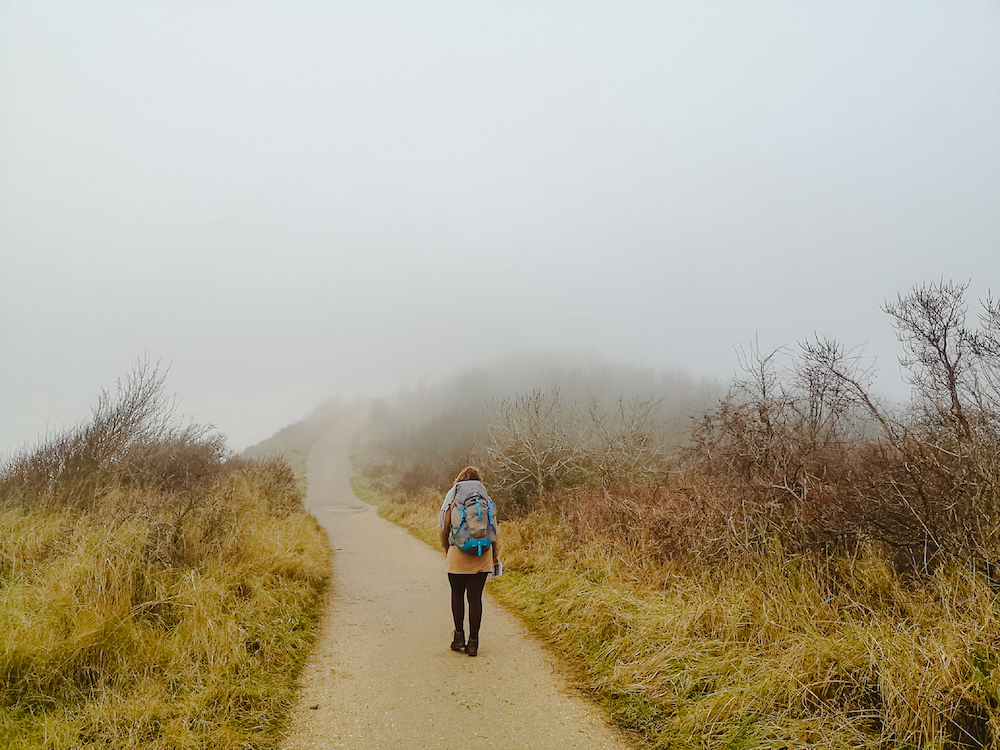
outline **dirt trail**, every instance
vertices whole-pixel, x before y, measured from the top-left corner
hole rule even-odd
[[[354,496],[348,483],[350,469],[347,457],[349,442],[368,416],[360,409],[332,427],[314,446],[308,459],[308,507],[328,531],[335,554],[332,585],[319,641],[303,673],[303,686],[284,749],[320,748],[360,750],[493,748],[497,750],[587,748],[627,749],[632,746],[607,723],[603,714],[565,684],[552,657],[534,642],[517,620],[486,597],[479,656],[475,658],[448,650],[451,632],[448,588],[443,556],[384,519]]]

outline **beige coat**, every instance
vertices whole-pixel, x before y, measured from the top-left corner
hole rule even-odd
[[[471,554],[462,551],[455,547],[445,547],[447,556],[446,571],[450,573],[463,574],[472,574],[492,571],[494,564],[494,551],[496,547],[495,545],[481,555]],[[447,539],[443,542],[446,546]]]

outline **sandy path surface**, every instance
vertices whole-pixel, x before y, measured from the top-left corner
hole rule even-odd
[[[512,616],[486,597],[479,656],[474,658],[448,649],[452,628],[444,557],[378,515],[372,507],[357,500],[350,489],[347,453],[350,441],[367,417],[358,411],[332,427],[315,445],[308,459],[308,507],[328,531],[335,553],[333,578],[319,641],[302,675],[303,685],[283,749],[342,748],[354,750],[491,748],[499,750],[633,747],[609,724],[601,711],[565,685],[553,660]]]

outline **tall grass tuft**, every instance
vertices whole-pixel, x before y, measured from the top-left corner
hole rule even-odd
[[[293,472],[282,461],[242,461],[226,454],[219,439],[201,430],[176,428],[163,411],[162,378],[142,368],[121,386],[117,400],[104,396],[93,420],[12,459],[0,474],[0,748],[268,748],[276,745],[291,702],[296,676],[311,642],[329,562],[325,539],[314,519],[304,512]]]

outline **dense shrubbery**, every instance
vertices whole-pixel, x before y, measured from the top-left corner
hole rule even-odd
[[[89,422],[45,440],[38,448],[17,454],[0,471],[0,726],[0,746],[11,748],[221,748],[274,747],[291,699],[295,675],[305,655],[329,562],[322,531],[304,510],[292,471],[282,460],[248,461],[229,456],[221,438],[200,427],[177,427],[156,371],[142,366],[112,395],[104,394]]]
[[[984,303],[981,330],[967,328],[963,286],[941,283],[918,288],[884,308],[893,318],[906,354],[902,361],[909,371],[914,397],[906,407],[888,408],[873,395],[868,374],[838,343],[822,339],[805,343],[785,368],[779,368],[775,355],[754,354],[745,368],[749,375],[697,423],[685,462],[688,480],[699,488],[699,505],[714,509],[706,518],[703,536],[729,539],[734,544],[767,543],[776,536],[789,551],[851,547],[862,542],[879,541],[901,570],[929,572],[938,564],[953,557],[990,570],[1000,555],[997,534],[1000,524],[998,453],[1000,446],[1000,309],[992,300]]]

